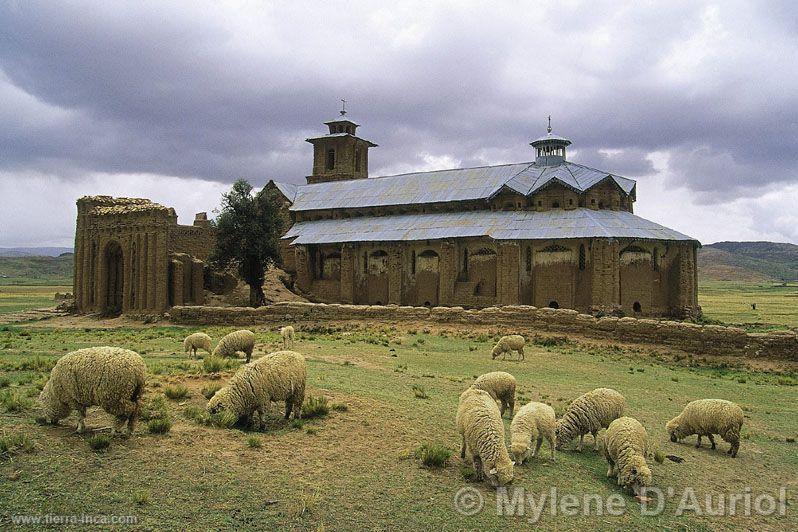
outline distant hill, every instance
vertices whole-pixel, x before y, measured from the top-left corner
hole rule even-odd
[[[703,246],[699,252],[698,259],[699,276],[703,280],[727,280],[756,282],[774,280],[798,280],[798,245],[786,243],[760,242],[720,242]]]
[[[0,285],[22,284],[45,285],[72,285],[73,267],[73,253],[65,253],[55,257],[49,256],[10,256],[0,257]]]
[[[6,248],[0,247],[0,257],[30,257],[34,256],[43,257],[56,257],[65,253],[73,253],[73,247],[28,247]]]

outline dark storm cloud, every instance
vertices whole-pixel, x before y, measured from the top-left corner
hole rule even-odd
[[[391,169],[398,163],[421,165],[426,155],[450,157],[464,165],[531,160],[530,140],[544,132],[546,114],[554,115],[555,131],[573,139],[578,161],[632,177],[653,172],[650,152],[669,152],[672,185],[689,187],[701,202],[722,201],[782,183],[794,182],[798,163],[798,96],[796,77],[795,9],[789,4],[704,6],[694,2],[674,3],[655,9],[634,6],[564,4],[555,7],[527,6],[512,12],[466,5],[454,10],[421,4],[379,9],[369,3],[337,5],[271,4],[243,13],[237,7],[212,4],[74,2],[11,2],[0,7],[0,97],[6,103],[0,111],[0,170],[43,172],[74,180],[88,172],[145,173],[228,181],[242,175],[259,182],[271,177],[299,182],[310,170],[310,147],[303,139],[322,132],[321,122],[335,115],[339,96],[348,98],[363,135],[380,144],[371,158],[372,170]]]

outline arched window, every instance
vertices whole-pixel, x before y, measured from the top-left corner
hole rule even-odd
[[[585,270],[586,264],[586,255],[585,248],[584,244],[581,244],[579,248],[579,270]]]
[[[559,208],[560,206],[560,205],[559,201],[553,201],[552,204],[552,208]]]
[[[530,273],[532,270],[532,250],[531,246],[526,247],[525,260],[525,268],[527,273]]]
[[[335,165],[335,149],[331,149],[327,151],[326,170],[330,170],[334,169]]]

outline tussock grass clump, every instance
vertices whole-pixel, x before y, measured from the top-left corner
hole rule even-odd
[[[459,467],[459,471],[464,480],[471,481],[475,479],[476,473],[472,465],[467,463],[461,463]]]
[[[0,403],[8,413],[13,413],[22,412],[32,407],[33,403],[31,399],[21,394],[16,390],[7,389],[0,393]]]
[[[258,449],[262,447],[262,443],[261,439],[255,436],[250,436],[247,440],[247,444],[250,448],[254,448]]]
[[[164,395],[157,395],[146,404],[142,410],[140,416],[143,421],[149,421],[153,419],[163,419],[168,416],[167,407]]]
[[[147,430],[152,434],[164,434],[168,433],[172,429],[172,425],[171,421],[167,418],[160,418],[158,419],[151,419],[147,424]]]
[[[87,442],[90,448],[95,451],[100,452],[104,451],[110,446],[111,440],[111,436],[107,434],[97,434],[88,438]]]
[[[441,468],[445,466],[452,454],[451,450],[439,444],[422,443],[415,451],[415,457],[420,460],[425,467],[432,468]]]
[[[170,399],[174,400],[178,400],[186,397],[189,395],[189,391],[187,387],[181,384],[173,386],[167,386],[164,391],[164,394]]]
[[[665,457],[664,451],[658,450],[654,453],[654,458],[657,463],[660,464],[664,463]]]
[[[7,376],[6,378],[5,376],[0,378],[0,388],[5,388],[10,386],[11,385],[11,381]]]
[[[305,402],[302,407],[302,418],[309,419],[316,417],[322,417],[328,415],[330,408],[326,397],[322,396],[315,397],[310,396]]]
[[[419,385],[413,385],[412,388],[415,397],[419,399],[428,399],[429,397],[424,387]]]
[[[222,371],[227,368],[227,362],[220,357],[216,356],[208,356],[203,359],[202,365],[204,373],[216,373]]]
[[[551,336],[543,337],[538,335],[534,335],[532,339],[532,343],[540,346],[547,347],[552,347],[564,345],[568,343],[568,338],[565,336]]]
[[[338,412],[345,412],[349,410],[349,406],[347,404],[343,403],[333,403],[331,406],[332,409]]]
[[[202,388],[201,392],[203,396],[207,399],[211,399],[216,393],[216,392],[222,388],[221,384],[214,383],[206,386]]]
[[[26,433],[12,433],[0,437],[0,459],[4,460],[8,459],[17,454],[24,453],[32,453],[35,448],[33,441]]]

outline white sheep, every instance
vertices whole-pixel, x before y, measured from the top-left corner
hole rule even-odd
[[[557,421],[556,433],[557,447],[559,449],[579,435],[579,443],[577,449],[581,453],[584,435],[591,433],[594,439],[594,450],[598,450],[597,433],[602,428],[607,428],[612,421],[622,416],[626,406],[626,400],[619,392],[608,388],[599,388],[584,394],[573,401],[567,408],[561,419]]]
[[[285,416],[287,420],[292,412],[295,420],[301,418],[301,410],[304,400],[307,372],[306,362],[301,354],[291,351],[278,351],[241,366],[226,386],[220,389],[208,402],[207,409],[209,413],[214,414],[224,411],[233,413],[237,420],[253,418],[253,425],[258,428],[268,411],[272,401],[285,401]]]
[[[295,329],[291,325],[280,328],[280,334],[282,338],[283,344],[283,349],[293,348],[294,343]]]
[[[500,413],[502,417],[506,409],[509,408],[509,415],[512,417],[514,409],[516,385],[516,380],[510,373],[499,371],[486,373],[478,377],[472,385],[472,388],[483,390],[489,393],[494,400],[500,402]]]
[[[44,420],[54,424],[66,417],[75,409],[78,413],[78,422],[76,431],[81,434],[85,429],[86,409],[92,406],[99,406],[117,419],[113,429],[114,433],[127,422],[127,435],[132,433],[141,408],[140,400],[144,390],[147,368],[141,356],[133,351],[115,347],[94,347],[77,350],[61,357],[53,368],[50,377],[39,396],[38,401]]]
[[[192,358],[197,358],[197,352],[200,348],[210,354],[212,341],[210,336],[201,332],[197,332],[186,337],[184,341],[184,349],[186,353],[191,352],[192,354]]]
[[[248,330],[238,330],[225,335],[219,342],[211,354],[214,356],[222,357],[235,356],[239,352],[245,353],[247,364],[250,360],[255,344],[255,336],[253,332]]]
[[[603,447],[604,455],[609,465],[607,473],[608,478],[616,477],[618,485],[630,490],[636,495],[641,495],[641,489],[652,484],[652,474],[646,460],[649,450],[647,432],[640,422],[630,417],[621,417],[612,421],[607,430]]]
[[[464,460],[467,452],[470,456],[477,479],[482,480],[486,478],[494,486],[504,486],[513,480],[513,463],[510,458],[505,443],[504,426],[495,401],[485,390],[470,388],[460,395],[456,419],[457,428],[462,439],[460,455]]]
[[[666,429],[672,442],[676,442],[681,439],[697,433],[697,440],[696,447],[700,447],[702,436],[707,436],[711,443],[711,448],[715,450],[716,446],[713,434],[719,434],[724,441],[728,442],[731,446],[727,453],[736,458],[739,448],[740,434],[744,419],[744,415],[740,406],[730,401],[718,399],[703,399],[689,402],[680,414],[666,424]]]
[[[551,406],[538,402],[530,402],[520,408],[511,422],[510,433],[510,450],[516,464],[521,465],[528,458],[537,456],[544,438],[547,440],[551,453],[551,461],[556,461],[555,455],[556,437],[555,433],[556,421],[555,411]],[[534,451],[529,450],[532,441],[537,442]]]
[[[523,336],[519,335],[509,335],[501,337],[497,343],[491,351],[492,359],[496,359],[499,355],[503,355],[516,350],[519,354],[522,361],[525,358],[524,353],[525,340]]]

